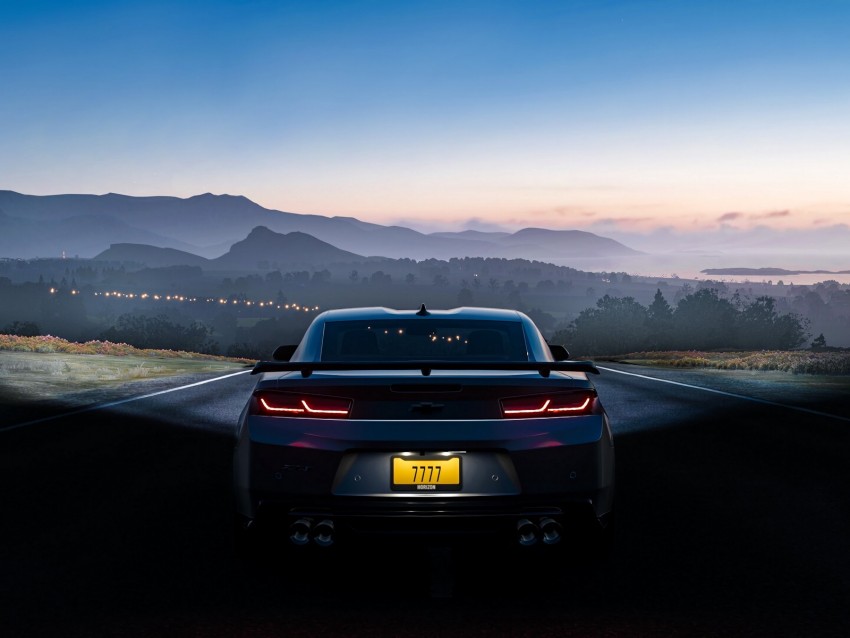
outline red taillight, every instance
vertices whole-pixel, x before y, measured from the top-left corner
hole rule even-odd
[[[595,394],[592,392],[583,391],[565,394],[539,395],[527,397],[516,397],[501,400],[502,413],[505,418],[527,418],[582,415],[592,413]]]
[[[351,400],[345,398],[266,391],[258,391],[254,396],[256,401],[257,413],[265,415],[322,418],[347,418],[350,414]]]

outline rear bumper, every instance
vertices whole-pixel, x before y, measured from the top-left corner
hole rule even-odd
[[[521,424],[483,421],[474,422],[400,423],[355,424],[359,436],[346,440],[340,435],[353,433],[326,424],[321,437],[299,435],[290,419],[251,421],[243,424],[234,457],[234,481],[237,511],[244,520],[285,531],[302,518],[309,525],[331,520],[339,537],[378,535],[449,535],[454,536],[515,535],[517,526],[526,519],[536,526],[551,518],[567,533],[601,528],[613,506],[614,484],[614,447],[606,417],[598,415],[584,417],[529,420]],[[454,492],[418,493],[392,491],[390,470],[392,457],[406,452],[423,454],[444,453],[462,457],[462,486]],[[445,436],[434,437],[436,428]]]
[[[598,517],[590,498],[580,499],[571,500],[557,499],[532,504],[521,498],[467,501],[455,499],[424,504],[419,502],[394,500],[390,503],[372,499],[332,499],[321,501],[284,502],[273,499],[262,499],[259,503],[253,525],[279,541],[288,544],[296,527],[301,527],[307,535],[304,544],[312,544],[314,530],[329,524],[333,530],[333,541],[342,545],[371,539],[385,541],[388,537],[398,541],[423,539],[479,543],[489,541],[516,544],[524,533],[529,535],[522,544],[545,544],[544,537],[548,530],[552,544],[567,539],[584,539],[604,531],[610,511]],[[557,539],[552,541],[551,530],[557,530]]]

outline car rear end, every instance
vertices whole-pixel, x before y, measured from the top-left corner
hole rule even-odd
[[[442,369],[449,361],[430,361],[431,368],[382,370],[376,352],[359,361],[340,362],[337,355],[324,365],[349,369],[322,369],[321,356],[312,357],[317,369],[304,368],[262,375],[242,415],[234,461],[237,507],[243,526],[268,529],[282,543],[298,546],[349,544],[367,538],[447,537],[474,542],[495,540],[521,546],[564,546],[571,538],[603,531],[613,508],[614,448],[607,416],[585,371],[528,369],[504,369],[519,356],[510,352],[500,361],[476,354],[467,369]],[[528,362],[528,338],[522,336],[522,348]],[[323,338],[334,332],[323,327]],[[482,331],[478,323],[469,332]]]

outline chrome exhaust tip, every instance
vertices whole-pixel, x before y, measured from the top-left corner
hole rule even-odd
[[[540,520],[539,525],[542,539],[545,544],[552,545],[561,541],[563,534],[563,530],[561,524],[551,518],[545,517]]]
[[[332,520],[328,519],[324,519],[314,526],[312,532],[313,539],[316,544],[322,547],[330,547],[334,542],[334,524]]]
[[[289,538],[292,543],[296,545],[304,545],[310,542],[310,534],[312,522],[309,518],[302,518],[295,521],[290,527],[290,533]]]
[[[528,519],[520,519],[517,523],[517,536],[519,544],[523,546],[530,546],[535,544],[538,539],[539,529],[537,525]]]

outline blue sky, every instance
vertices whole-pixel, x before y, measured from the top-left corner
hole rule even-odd
[[[443,1],[307,2],[10,2],[0,0],[0,187],[32,194],[121,192],[127,194],[189,196],[205,192],[241,194],[273,209],[355,217],[380,223],[404,223],[425,229],[499,226],[643,230],[665,227],[688,229],[753,226],[812,227],[850,223],[850,4],[839,0],[703,2],[447,2]]]

